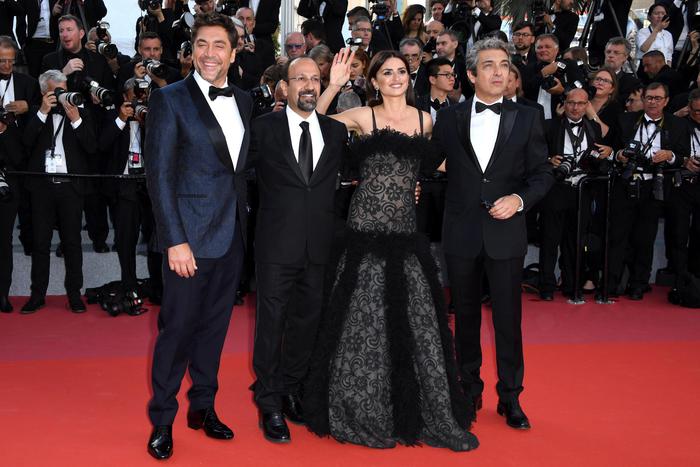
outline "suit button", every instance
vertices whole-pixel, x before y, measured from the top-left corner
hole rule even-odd
[[[485,178],[483,178],[482,181],[482,183],[489,183],[490,181],[489,179]]]

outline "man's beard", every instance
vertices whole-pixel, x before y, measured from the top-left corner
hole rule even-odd
[[[314,92],[313,98],[308,97],[304,96],[300,93],[298,103],[297,105],[299,109],[306,112],[314,111],[317,103],[317,97]]]

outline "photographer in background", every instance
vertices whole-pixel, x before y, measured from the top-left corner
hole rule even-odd
[[[55,40],[59,40],[59,28],[60,18],[67,15],[71,15],[80,19],[86,30],[96,26],[98,22],[107,15],[107,9],[103,0],[58,0],[52,5],[51,14],[51,37]]]
[[[443,23],[446,27],[461,31],[464,35],[465,52],[477,41],[485,37],[491,32],[500,30],[502,21],[500,16],[493,6],[492,0],[458,0],[454,5],[450,12],[443,13]]]
[[[573,88],[565,95],[564,116],[545,121],[545,132],[550,156],[549,161],[554,167],[554,174],[557,181],[539,204],[541,243],[539,253],[539,290],[541,300],[552,301],[557,283],[554,272],[559,250],[561,250],[560,264],[562,284],[561,289],[565,296],[572,296],[576,286],[574,282],[578,217],[578,182],[587,174],[595,175],[607,173],[610,163],[608,159],[612,152],[612,147],[602,145],[602,137],[600,124],[586,117],[586,110],[589,105],[589,97],[585,89]],[[582,193],[581,231],[586,232],[591,219],[591,193],[585,189]]]
[[[149,83],[142,79],[128,78],[123,87],[123,102],[120,107],[109,112],[99,136],[99,147],[108,157],[106,174],[144,174],[144,153],[145,119],[148,109]],[[149,197],[146,189],[145,180],[118,180],[110,179],[103,186],[105,192],[111,199],[114,210],[115,247],[118,255],[121,272],[121,281],[125,292],[135,292],[137,288],[136,263],[136,250],[140,232],[143,231],[147,245],[154,232],[154,221]],[[159,298],[162,294],[162,254],[155,252],[148,248],[147,263],[153,295]]]
[[[143,13],[136,21],[136,32],[134,49],[138,51],[140,35],[146,32],[157,33],[162,42],[162,53],[166,60],[174,60],[177,54],[179,44],[177,44],[173,33],[172,24],[179,18],[171,8],[161,8],[161,0],[139,0],[138,4]]]
[[[556,60],[559,53],[559,46],[557,37],[551,34],[543,34],[537,38],[535,45],[536,56],[538,61],[530,63],[522,74],[530,77],[524,84],[525,96],[529,99],[535,101],[544,107],[545,119],[553,118],[556,114],[556,109],[565,90],[574,86],[576,82],[585,83],[585,76],[577,63],[570,60]]]
[[[4,141],[12,140],[15,127],[20,139],[29,116],[29,108],[40,103],[41,95],[37,81],[30,76],[16,71],[15,66],[16,60],[19,50],[13,39],[8,36],[0,36],[0,118],[9,128],[9,132]],[[25,255],[31,255],[33,238],[31,223],[31,210],[29,202],[29,195],[24,186],[24,181],[20,179],[18,187],[11,187],[13,196],[10,200],[19,202],[18,212],[20,233],[19,238],[23,246]],[[18,153],[11,156],[23,158],[23,155]],[[11,182],[16,183],[15,177],[10,177]],[[15,166],[12,170],[17,170],[22,166]],[[14,216],[10,222],[14,223]]]
[[[670,259],[676,274],[677,282],[688,271],[700,277],[700,269],[697,257],[692,262],[689,256],[689,243],[691,238],[700,239],[700,233],[698,229],[700,217],[700,90],[696,89],[690,92],[688,99],[688,114],[686,121],[689,127],[689,154],[682,163],[682,169],[676,176],[670,192],[667,210],[668,215],[666,221],[671,224],[670,253]]]
[[[236,13],[236,17],[243,21],[246,27],[247,32],[253,36],[256,44],[256,56],[258,54],[261,70],[275,63],[275,42],[273,36],[279,25],[279,19],[281,4],[281,0],[242,0],[239,2],[241,7]],[[244,8],[250,11],[243,13],[240,11]]]
[[[551,33],[557,37],[559,42],[560,50],[567,50],[575,36],[578,27],[579,17],[573,10],[574,0],[554,0],[550,11],[544,14],[542,18],[542,27],[537,29],[536,35],[547,33]]]
[[[236,51],[235,61],[230,66],[228,72],[228,79],[234,84],[244,90],[251,90],[257,86],[262,75],[263,70],[256,53],[256,43],[249,40],[246,35],[243,23],[236,18],[232,18],[233,22],[236,28],[238,35],[238,40],[235,47]]]
[[[86,49],[99,54],[104,57],[111,70],[114,77],[116,78],[122,65],[128,63],[132,58],[119,52],[117,46],[111,42],[111,36],[108,30],[110,25],[105,22],[100,22],[97,26],[89,30],[87,36],[88,40],[85,44]]]
[[[34,237],[31,273],[31,295],[20,312],[24,314],[33,313],[44,306],[50,271],[50,248],[54,226],[58,226],[59,234],[64,254],[65,272],[65,284],[69,308],[77,314],[87,310],[80,296],[83,283],[81,234],[83,202],[85,191],[85,180],[63,177],[67,173],[89,174],[88,160],[94,156],[97,149],[97,141],[88,109],[81,108],[82,95],[66,91],[68,78],[58,70],[48,70],[40,76],[39,83],[43,97],[40,108],[32,107],[22,141],[27,149],[27,171],[47,173],[45,177],[29,177],[26,182],[31,198]]]
[[[137,55],[129,62],[123,65],[120,69],[117,78],[117,87],[123,88],[124,84],[131,78],[143,79],[147,81],[151,89],[161,88],[182,79],[178,71],[162,62],[163,49],[161,39],[157,33],[148,31],[141,34],[138,41]]]
[[[342,28],[348,6],[348,0],[300,0],[297,9],[298,14],[308,19],[316,19],[321,21],[324,25],[327,44],[333,53],[336,53],[345,46],[342,34]]]
[[[633,300],[641,300],[649,287],[654,247],[659,218],[662,208],[664,176],[663,169],[680,166],[689,152],[689,136],[686,122],[664,111],[669,101],[666,85],[652,82],[643,92],[644,110],[636,113],[626,113],[621,117],[619,139],[615,146],[617,150],[615,159],[620,167],[611,196],[610,218],[614,220],[610,225],[609,276],[608,286],[611,296],[615,295],[620,285],[625,264],[629,267],[630,274],[627,289],[628,297]]]

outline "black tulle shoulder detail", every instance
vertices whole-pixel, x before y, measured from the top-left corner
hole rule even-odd
[[[435,171],[445,158],[438,145],[425,136],[418,134],[410,136],[390,128],[376,130],[369,134],[356,137],[350,145],[350,152],[354,168],[363,160],[379,154],[393,154],[396,158],[417,160],[421,162],[420,173],[429,174]]]

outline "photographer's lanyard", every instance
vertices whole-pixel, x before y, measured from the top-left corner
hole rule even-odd
[[[698,135],[698,130],[697,128],[693,128],[692,132],[691,143],[691,155],[695,155],[696,156],[700,155],[700,138]]]
[[[585,135],[583,124],[581,123],[579,134],[578,136],[575,135],[568,120],[565,128],[570,140],[573,154],[576,158],[577,161],[580,156],[581,150],[581,146],[583,142]]]
[[[55,152],[57,139],[63,128],[65,120],[65,116],[62,116],[59,124],[52,138],[52,142],[50,152],[51,159],[55,157]],[[52,114],[50,118],[53,118]],[[65,157],[65,154],[61,156]]]
[[[641,152],[645,157],[650,158],[653,156],[650,154],[647,155],[651,149],[654,141],[659,133],[663,124],[663,118],[659,123],[655,125],[656,127],[654,131],[650,137],[643,144]],[[640,140],[643,140],[644,136],[648,136],[648,131],[645,118],[640,122],[639,131]]]

